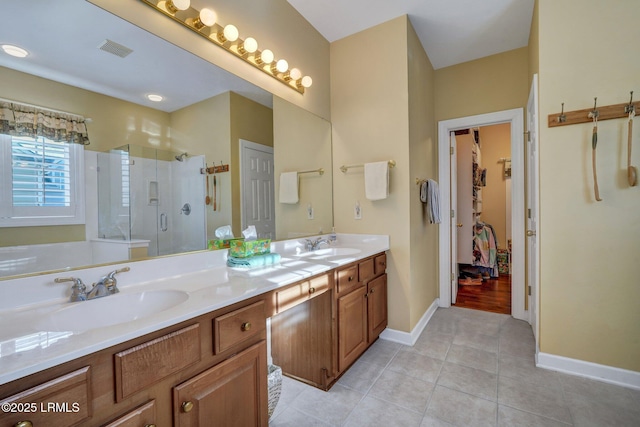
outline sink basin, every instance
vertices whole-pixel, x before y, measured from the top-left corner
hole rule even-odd
[[[135,320],[169,309],[187,300],[189,296],[186,292],[171,290],[157,290],[134,293],[121,293],[97,299],[69,304],[42,317],[35,326],[40,330],[58,332],[65,331],[79,331],[110,326]]]
[[[304,257],[307,259],[316,259],[314,260],[330,259],[328,258],[334,259],[345,256],[354,255],[360,253],[361,251],[360,249],[350,248],[344,248],[339,247],[335,248],[327,248],[319,249],[314,251],[302,252],[295,255],[295,256],[300,257]]]

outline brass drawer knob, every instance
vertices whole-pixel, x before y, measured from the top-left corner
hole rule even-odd
[[[145,424],[145,426],[143,427],[156,427],[156,425],[154,424]]]
[[[182,403],[182,408],[183,412],[187,413],[191,411],[193,409],[194,405],[191,401],[187,401]]]
[[[373,287],[370,291],[370,293],[374,293],[375,288],[374,290]]]
[[[27,420],[28,421],[20,421],[15,424],[15,427],[33,427],[33,423],[32,422]]]
[[[243,331],[247,331],[251,329],[251,323],[249,322],[244,322],[243,324],[242,322],[241,329]]]
[[[348,279],[349,282],[353,281],[354,277],[353,276],[349,276]]]
[[[315,287],[311,287],[309,290],[309,293],[312,294],[316,291]]]

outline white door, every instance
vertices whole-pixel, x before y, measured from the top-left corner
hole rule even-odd
[[[539,301],[538,294],[538,265],[539,261],[538,254],[538,203],[539,199],[538,180],[538,163],[539,159],[537,134],[538,126],[538,107],[537,84],[537,75],[534,74],[527,106],[527,126],[528,132],[527,153],[527,232],[527,265],[526,270],[529,293],[528,301],[529,321],[532,326],[536,342],[536,356],[538,349],[538,305]]]
[[[250,225],[254,225],[259,238],[266,238],[275,239],[275,210],[273,152],[273,148],[240,139],[241,165],[241,222],[243,231]]]
[[[455,133],[450,131],[450,179],[451,184],[450,189],[451,211],[451,225],[450,229],[451,253],[450,257],[451,263],[451,304],[455,304],[457,299],[458,285],[458,271],[457,262],[458,255],[457,253],[458,227],[457,184],[457,150]]]
[[[457,263],[470,265],[473,264],[473,229],[475,221],[474,200],[473,195],[474,191],[473,178],[473,156],[475,143],[471,134],[462,134],[456,140],[456,149],[457,171],[455,177],[457,181],[457,204],[456,217],[457,235]],[[456,252],[453,253],[455,257]]]

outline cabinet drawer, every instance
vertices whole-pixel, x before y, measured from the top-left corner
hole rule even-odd
[[[374,275],[374,259],[370,258],[359,263],[358,268],[358,272],[359,282],[363,282],[373,277]]]
[[[280,313],[294,306],[318,295],[320,295],[328,290],[330,286],[330,280],[328,275],[323,275],[318,277],[303,281],[290,286],[285,289],[277,291],[275,300],[276,304],[276,313]]]
[[[200,361],[201,357],[200,336],[199,323],[190,326],[118,353],[115,356],[116,401],[120,401],[166,377]]]
[[[216,354],[223,352],[240,343],[255,337],[265,331],[266,327],[265,305],[263,300],[236,310],[219,317],[214,318],[213,322],[214,332],[214,350]]]
[[[381,274],[381,273],[385,272],[386,268],[386,254],[382,254],[377,256],[374,258],[374,274],[377,275]]]
[[[351,266],[337,271],[337,291],[339,294],[346,293],[360,285],[360,283],[358,280],[358,264]]]
[[[9,397],[0,401],[1,404],[16,404],[16,411],[11,410],[11,406],[5,411],[0,412],[0,425],[14,425],[20,421],[29,421],[34,425],[75,425],[90,418],[92,414],[92,405],[90,367],[87,366]],[[17,408],[24,408],[20,413]]]
[[[138,427],[155,425],[156,421],[156,411],[155,400],[151,400],[145,404],[138,407],[107,424],[103,427]]]

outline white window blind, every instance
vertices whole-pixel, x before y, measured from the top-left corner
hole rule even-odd
[[[0,134],[0,193],[2,200],[0,207],[0,227],[12,227],[38,225],[80,224],[84,222],[83,145],[52,141],[43,137],[19,137]]]

